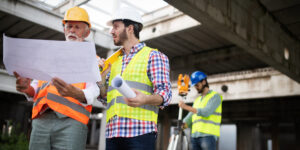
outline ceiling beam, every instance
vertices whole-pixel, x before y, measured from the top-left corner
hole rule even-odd
[[[220,1],[200,0],[164,0],[168,3],[198,21],[202,23],[203,26],[209,29],[225,39],[244,49],[249,53],[285,74],[300,83],[300,42],[292,37],[280,27],[280,23],[272,18],[269,12],[268,12],[256,1],[224,0]],[[284,52],[286,52],[286,57],[284,56]]]
[[[162,36],[176,32],[191,28],[197,26],[201,25],[201,23],[186,15],[171,6],[166,6],[166,7],[145,15],[143,16],[144,26],[143,30],[141,32],[141,41],[145,41],[148,40]]]
[[[62,15],[55,13],[45,9],[36,7],[33,2],[27,1],[19,1],[5,0],[1,0],[0,3],[0,11],[4,12],[6,13],[20,18],[34,23],[45,27],[59,32],[63,33],[62,21],[63,17]],[[110,49],[115,47],[113,43],[111,35],[102,31],[92,28],[91,33],[88,39],[88,40],[93,41],[94,41],[97,46],[99,46],[103,47],[107,49]]]
[[[79,6],[88,2],[90,0],[69,0],[64,2],[58,6],[52,9],[55,11],[60,12],[58,13],[63,13],[68,9],[75,6]]]

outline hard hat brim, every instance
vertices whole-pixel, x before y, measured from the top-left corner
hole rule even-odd
[[[113,20],[109,20],[106,24],[108,25],[106,26],[113,26]]]
[[[65,25],[67,21],[77,21],[79,20],[62,20],[62,23]],[[83,21],[79,21],[81,22],[86,23],[89,27],[90,28],[91,28],[91,24],[89,22]]]

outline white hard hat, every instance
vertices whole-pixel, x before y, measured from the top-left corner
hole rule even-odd
[[[115,20],[123,20],[125,19],[133,21],[139,23],[143,24],[142,18],[138,11],[137,11],[133,8],[128,7],[124,7],[124,8],[119,9],[116,13],[112,18],[112,19],[107,22],[108,27],[109,26],[112,26],[112,22]]]

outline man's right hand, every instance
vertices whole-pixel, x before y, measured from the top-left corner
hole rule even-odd
[[[107,93],[107,86],[105,86],[106,82],[106,77],[109,72],[111,69],[111,65],[109,62],[109,65],[107,69],[102,72],[101,73],[101,79],[102,79],[101,81],[97,83],[100,89],[100,97],[102,98],[106,97]],[[102,69],[105,67],[105,59],[102,58],[98,60],[99,67]]]
[[[181,100],[179,100],[178,106],[182,108],[183,110],[185,108],[186,104]]]
[[[31,85],[30,87],[31,80],[30,78],[26,78],[22,77],[16,72],[14,72],[14,76],[15,76],[17,80],[16,81],[16,90],[23,93],[27,94],[29,96],[33,97],[34,93],[33,87]]]
[[[107,69],[102,72],[101,73],[102,80],[104,80],[105,82],[106,76],[107,75],[111,68],[111,65],[110,62],[108,68],[106,68]],[[105,68],[105,63],[105,59],[101,58],[102,59],[99,59],[98,63],[100,68],[103,68],[101,69]]]
[[[187,123],[183,123],[182,125],[182,129],[187,129],[188,127]]]

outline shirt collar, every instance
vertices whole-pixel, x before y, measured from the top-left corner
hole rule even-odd
[[[203,95],[205,96],[209,94],[213,91],[209,89],[209,90],[206,94],[206,95]],[[202,94],[199,95],[203,96]]]
[[[132,47],[130,51],[130,54],[133,54],[138,52],[145,46],[147,45],[143,42],[141,42],[137,44]],[[125,51],[123,47],[122,49],[124,55],[125,54],[124,51]]]

